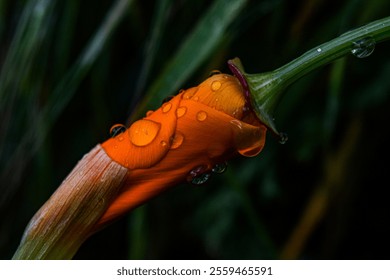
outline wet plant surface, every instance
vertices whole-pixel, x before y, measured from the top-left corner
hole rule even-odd
[[[0,146],[0,187],[3,195],[0,201],[0,258],[11,258],[31,217],[50,196],[81,157],[95,145],[113,136],[120,141],[121,134],[131,123],[164,104],[162,110],[170,111],[168,96],[172,96],[205,80],[213,69],[230,74],[226,61],[239,56],[249,73],[267,72],[278,68],[310,49],[332,39],[349,30],[388,15],[389,1],[380,0],[363,2],[355,1],[236,1],[229,8],[225,1],[119,1],[114,3],[98,1],[41,1],[3,1],[0,7]],[[287,89],[274,114],[275,122],[279,129],[288,133],[288,141],[282,146],[272,134],[268,134],[265,147],[258,156],[251,158],[238,157],[228,162],[229,166],[222,162],[205,173],[201,166],[195,166],[188,183],[184,183],[130,213],[124,218],[90,238],[75,256],[79,259],[245,259],[281,258],[314,259],[389,259],[389,212],[387,180],[390,134],[386,128],[389,119],[390,67],[389,42],[378,43],[364,36],[355,41],[350,55],[311,73]],[[99,33],[110,12],[119,22],[107,25],[110,31],[106,38]],[[185,135],[176,134],[170,145],[179,149],[185,140]],[[207,122],[209,117],[206,112],[198,111],[197,122]],[[188,109],[179,107],[175,113],[179,117],[188,113]],[[145,138],[138,139],[136,135],[132,138],[138,146],[145,144]],[[217,92],[222,85],[215,83],[210,86]],[[36,4],[29,12],[25,3]],[[22,26],[23,21],[37,24]],[[91,38],[98,38],[91,44]]]

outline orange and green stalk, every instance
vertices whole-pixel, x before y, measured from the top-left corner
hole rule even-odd
[[[26,230],[21,243],[14,257],[16,259],[67,259],[72,257],[84,241],[91,235],[122,216],[126,213],[171,187],[186,180],[196,184],[204,182],[213,171],[217,172],[215,168],[237,154],[245,156],[255,156],[261,151],[265,143],[266,127],[258,121],[255,115],[248,109],[241,85],[236,77],[225,74],[215,74],[196,87],[181,92],[154,111],[149,111],[145,117],[135,122],[126,130],[121,131],[112,138],[97,146],[83,158],[57,190],[32,219]]]
[[[346,54],[351,53],[359,57],[368,56],[372,51],[372,42],[379,42],[390,38],[390,18],[385,18],[345,34],[306,53],[299,58],[274,71],[261,74],[246,74],[238,59],[229,61],[229,65],[235,76],[217,73],[195,87],[182,91],[155,111],[149,111],[145,117],[135,122],[128,128],[115,127],[115,136],[94,148],[80,161],[58,189],[36,214],[28,225],[14,259],[71,259],[83,242],[91,235],[122,216],[126,213],[164,191],[186,180],[196,184],[202,183],[227,160],[239,154],[249,157],[258,155],[264,147],[267,128],[280,137],[284,141],[286,137],[277,130],[272,117],[272,113],[286,87],[307,73]]]

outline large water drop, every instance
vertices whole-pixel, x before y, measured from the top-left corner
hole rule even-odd
[[[370,37],[365,37],[365,38],[352,42],[352,48],[351,53],[358,58],[363,58],[367,57],[372,54],[375,48],[375,46],[376,42],[375,42],[374,38]]]
[[[129,129],[129,134],[130,140],[134,145],[139,146],[145,146],[151,143],[156,137],[160,128],[160,124],[150,120],[139,120],[132,124],[130,128]]]

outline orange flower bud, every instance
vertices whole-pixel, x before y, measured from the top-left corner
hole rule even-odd
[[[102,145],[108,156],[121,165],[129,169],[126,182],[118,195],[98,223],[97,229],[103,225],[146,201],[169,187],[186,180],[190,181],[198,176],[210,172],[215,165],[222,163],[238,153],[245,156],[256,156],[262,149],[265,142],[266,127],[260,123],[247,106],[241,85],[234,76],[223,74],[217,74],[210,77],[198,86],[182,91],[154,112],[148,112],[146,117],[133,123],[126,131],[106,141]]]
[[[256,156],[262,149],[265,142],[266,127],[260,123],[253,113],[248,109],[241,85],[234,76],[218,74],[209,78],[196,87],[184,90],[153,112],[149,111],[146,117],[133,123],[127,130],[122,126],[115,125],[111,131],[113,137],[102,144],[98,145],[85,156],[80,161],[51,197],[32,218],[26,229],[20,245],[14,256],[15,259],[58,259],[71,258],[85,239],[109,223],[172,186],[186,180],[199,184],[207,180],[211,171],[218,173],[224,169],[224,162],[238,153],[245,156]]]

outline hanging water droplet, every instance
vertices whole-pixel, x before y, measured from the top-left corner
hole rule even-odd
[[[221,71],[217,70],[213,70],[209,73],[209,77],[216,75],[221,74]]]
[[[212,172],[215,173],[220,174],[225,172],[227,168],[227,164],[228,163],[225,162],[221,163],[214,165],[213,169],[212,167]]]
[[[207,113],[204,111],[199,111],[197,114],[197,120],[201,121],[205,121],[207,118]]]
[[[357,41],[352,42],[352,48],[351,53],[358,58],[363,58],[367,57],[372,54],[375,48],[375,46],[376,42],[375,42],[374,38],[370,37],[366,37]]]
[[[205,183],[211,176],[212,175],[208,172],[207,171],[207,166],[205,165],[201,165],[194,168],[194,169],[190,171],[187,177],[187,181],[193,184],[198,185]]]
[[[125,126],[122,124],[117,124],[113,125],[110,129],[110,133],[109,131],[111,137],[115,137],[120,134],[126,131],[126,126]]]
[[[212,81],[211,87],[212,91],[216,91],[220,89],[222,84],[221,83],[220,81],[214,81],[213,83]]]
[[[149,110],[148,112],[147,110],[146,117],[148,117],[155,112],[153,110]]]
[[[206,183],[211,176],[211,174],[209,173],[206,173],[202,174],[196,177],[193,177],[191,181],[190,182],[195,185],[200,185]]]
[[[281,144],[285,144],[288,140],[288,135],[285,133],[281,132],[280,134],[279,132],[279,138],[280,136],[279,143]]]

